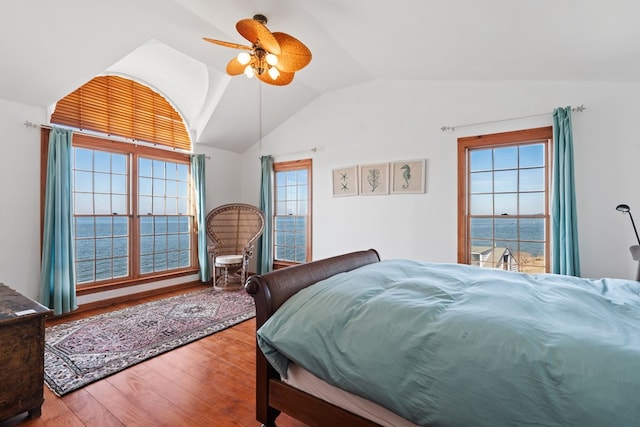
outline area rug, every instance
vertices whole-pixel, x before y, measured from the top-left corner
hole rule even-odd
[[[143,361],[232,326],[255,316],[254,299],[243,290],[235,292],[206,289],[138,305],[107,313],[49,327],[45,330],[45,383],[58,397]]]

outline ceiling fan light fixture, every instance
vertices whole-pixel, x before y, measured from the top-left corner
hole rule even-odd
[[[244,50],[227,63],[226,70],[227,74],[234,76],[245,74],[248,78],[255,77],[265,83],[280,86],[289,85],[294,77],[295,73],[305,67],[311,61],[312,55],[310,50],[300,41],[291,35],[280,32],[272,32],[264,25],[268,22],[264,15],[258,14],[251,19],[242,19],[236,23],[236,29],[240,35],[250,42],[250,46],[221,40],[217,40],[204,37],[205,41],[225,47]]]
[[[271,53],[268,53],[266,56],[266,61],[269,65],[273,66],[277,65],[278,61],[278,57],[275,55]]]
[[[240,52],[237,56],[237,58],[238,62],[242,65],[248,65],[251,60],[251,55],[247,52]]]
[[[276,80],[280,75],[280,74],[277,68],[273,67],[271,67],[270,69],[269,67],[268,73],[272,80]]]

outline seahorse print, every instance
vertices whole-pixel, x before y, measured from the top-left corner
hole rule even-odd
[[[404,164],[400,169],[403,171],[402,176],[405,182],[402,186],[403,189],[407,189],[409,186],[409,182],[411,178],[411,169],[409,165],[408,164]]]

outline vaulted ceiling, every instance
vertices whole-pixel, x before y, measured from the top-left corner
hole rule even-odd
[[[195,142],[241,153],[322,94],[377,79],[412,80],[534,80],[640,82],[640,2],[634,0],[377,0],[112,0],[22,0],[3,3],[0,7],[0,98],[49,109],[56,101],[99,74],[127,75],[154,88],[166,96],[183,115]],[[229,77],[225,72],[226,64],[238,51],[204,42],[202,36],[246,44],[235,28],[235,22],[258,13],[268,16],[268,29],[293,35],[311,48],[313,59],[288,86],[275,87],[244,76]]]

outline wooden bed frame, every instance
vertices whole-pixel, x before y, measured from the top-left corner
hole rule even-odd
[[[275,421],[278,415],[283,412],[311,426],[346,426],[353,427],[366,426],[370,427],[379,425],[282,382],[278,373],[268,362],[258,347],[256,347],[256,419],[266,427],[276,427]],[[256,313],[256,328],[260,328],[271,315],[290,297],[300,290],[328,277],[380,261],[378,252],[372,249],[337,256],[270,272],[263,275],[250,276],[245,286],[246,290],[255,299]]]

